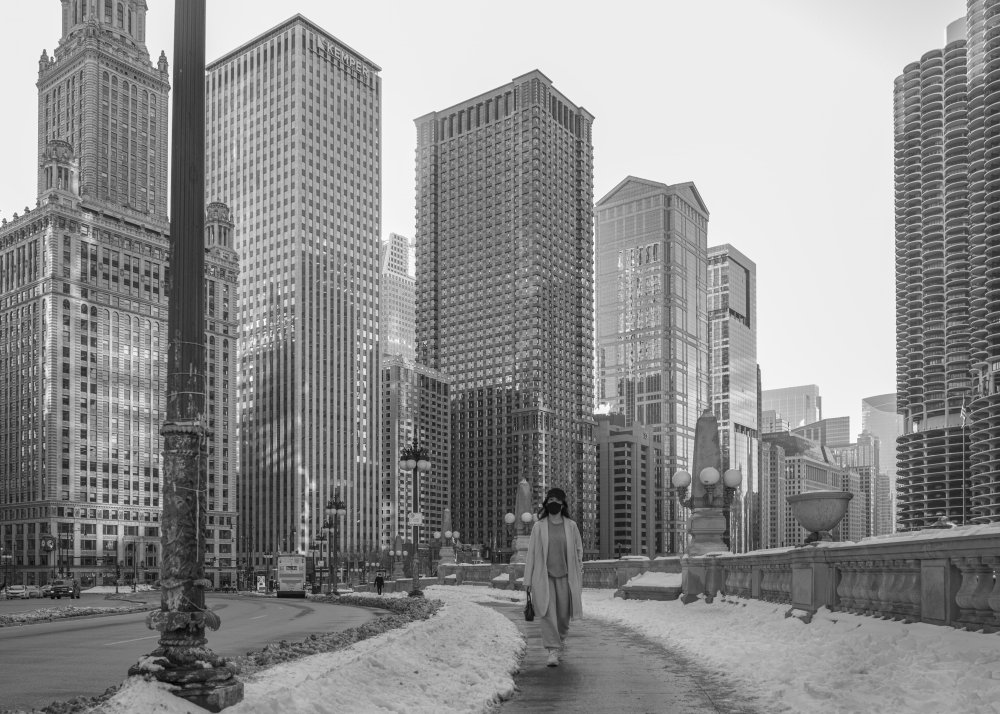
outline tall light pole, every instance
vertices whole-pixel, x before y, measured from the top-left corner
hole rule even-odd
[[[130,675],[150,675],[171,686],[173,693],[211,711],[219,711],[243,699],[243,683],[234,678],[235,668],[206,648],[205,626],[216,629],[220,626],[219,616],[205,605],[204,532],[207,519],[207,498],[199,497],[205,487],[207,463],[205,325],[205,180],[205,66],[206,0],[186,0],[174,4],[174,71],[173,76],[170,207],[170,264],[167,341],[166,417],[161,428],[163,455],[161,607],[147,616],[147,626],[160,632],[159,647],[128,670]]]
[[[337,543],[339,532],[339,519],[346,514],[346,504],[339,499],[339,488],[334,497],[330,499],[326,505],[326,512],[327,516],[324,525],[328,535],[327,542],[327,561],[330,572],[331,592],[338,593],[338,581],[336,557]],[[331,561],[331,544],[333,548]]]
[[[410,519],[412,523],[413,533],[412,539],[413,545],[413,587],[410,593],[410,597],[420,597],[424,595],[419,587],[419,569],[417,561],[417,555],[419,544],[419,531],[422,520],[422,515],[419,511],[419,473],[429,471],[431,467],[426,447],[420,446],[415,437],[412,443],[402,449],[399,465],[402,471],[409,470],[413,472],[412,488],[413,492],[413,509]]]

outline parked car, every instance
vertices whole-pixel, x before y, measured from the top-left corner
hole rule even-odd
[[[51,587],[52,587],[50,583],[40,586],[40,596],[44,598],[50,596]]]
[[[80,587],[79,582],[75,579],[58,579],[52,582],[52,586],[49,595],[50,599],[61,599],[62,596],[66,596],[72,599],[80,599]]]
[[[7,599],[28,599],[28,594],[25,585],[9,585],[6,590],[6,595]]]
[[[40,598],[41,596],[40,588],[35,585],[27,585],[26,587],[27,593],[29,598]]]

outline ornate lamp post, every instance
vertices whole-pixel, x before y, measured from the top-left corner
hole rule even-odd
[[[339,488],[336,495],[327,502],[326,509],[327,516],[323,526],[327,533],[327,560],[330,571],[331,592],[338,593],[338,579],[336,555],[339,544],[338,539],[340,518],[346,514],[346,504],[339,499]],[[332,561],[331,558],[331,546],[332,548]]]
[[[670,481],[680,492],[680,504],[692,510],[688,526],[690,541],[687,547],[688,557],[728,551],[726,501],[726,489],[737,489],[742,481],[741,471],[729,468],[723,475],[720,471],[721,463],[717,420],[711,409],[706,409],[696,423],[694,455],[694,470],[698,477],[694,480],[689,472],[682,470],[674,473]],[[707,602],[711,601],[721,584],[716,582],[716,570],[703,561],[689,560],[683,566],[684,602],[694,600],[699,593],[705,593]],[[690,497],[684,498],[690,485]]]
[[[531,527],[535,517],[531,507],[531,491],[530,486],[526,479],[522,479],[519,483],[515,503],[515,512],[508,512],[504,517],[504,521],[507,526],[513,528],[516,534],[515,551],[511,558],[509,563],[523,565],[525,561]]]
[[[413,561],[413,586],[410,594],[411,598],[424,596],[419,587],[419,569],[417,561],[417,553],[419,545],[419,531],[422,520],[422,515],[419,510],[419,473],[429,471],[431,467],[426,447],[420,446],[416,437],[412,443],[402,449],[399,466],[402,471],[412,471],[413,509],[410,519],[412,525]]]
[[[402,535],[397,534],[389,551],[394,582],[402,579],[403,575],[402,558],[406,552],[403,548],[403,542]]]
[[[243,683],[234,678],[235,668],[206,647],[205,626],[218,630],[220,617],[205,604],[204,541],[199,535],[205,531],[208,499],[196,497],[205,490],[207,461],[205,334],[205,240],[204,229],[206,0],[187,0],[175,3],[171,196],[171,233],[166,396],[166,418],[162,426],[163,452],[161,607],[147,616],[147,626],[160,632],[159,647],[130,668],[129,675],[153,675],[158,681],[172,685],[175,694],[213,712],[243,700]]]

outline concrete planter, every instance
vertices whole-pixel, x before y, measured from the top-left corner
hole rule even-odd
[[[794,516],[801,526],[811,532],[805,543],[834,540],[829,532],[843,519],[847,512],[849,502],[853,497],[853,493],[842,491],[814,491],[788,496],[786,500],[791,506]]]

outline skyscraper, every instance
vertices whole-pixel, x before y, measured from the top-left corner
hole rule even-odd
[[[879,482],[879,486],[888,492],[887,499],[879,500],[880,511],[878,515],[878,533],[887,533],[895,530],[897,463],[897,440],[903,432],[902,418],[897,412],[897,393],[891,393],[862,398],[862,431],[870,433],[879,440],[879,472],[885,474],[887,480],[885,484]]]
[[[452,381],[453,523],[467,542],[485,544],[501,526],[504,513],[514,510],[517,482],[526,477],[538,503],[546,489],[559,486],[567,492],[588,552],[595,548],[596,478],[593,433],[593,180],[592,115],[559,92],[545,75],[535,70],[480,95],[415,120],[417,131],[416,317],[418,361],[449,376]]]
[[[972,371],[984,366],[995,349],[986,345],[997,314],[989,309],[986,266],[987,214],[996,210],[986,197],[986,147],[983,136],[985,94],[999,88],[990,87],[982,66],[989,55],[983,22],[984,1],[969,2],[970,40],[967,44],[964,21],[949,25],[945,49],[931,50],[905,68],[894,84],[897,407],[903,418],[903,435],[898,441],[897,524],[901,530],[919,529],[945,515],[962,524],[971,517],[972,494],[969,470],[981,454],[984,483],[1000,484],[1000,475],[991,464],[999,455],[989,445],[989,415],[999,411],[989,392],[990,371],[983,372],[983,396],[974,395]],[[977,432],[981,425],[985,438],[980,447],[970,445],[970,431]],[[964,424],[962,412],[972,411],[974,424]],[[991,513],[986,498],[982,515]]]
[[[822,399],[819,393],[819,387],[815,384],[762,390],[763,410],[774,410],[788,425],[791,429],[822,420]]]
[[[707,283],[707,208],[693,182],[671,185],[628,176],[598,202],[596,240],[598,400],[626,417],[626,425],[647,425],[662,445],[664,481],[681,468],[691,469],[696,421],[709,403]],[[677,552],[681,523],[676,500],[668,490],[664,507],[667,541],[657,544],[657,552]]]
[[[799,435],[814,441],[823,446],[842,446],[850,443],[850,416],[822,419],[790,430],[792,434]]]
[[[661,448],[649,429],[638,424],[626,428],[624,414],[597,415],[596,431],[599,495],[599,558],[610,558],[628,554],[656,556],[658,543],[662,543],[664,522],[662,512],[664,483],[661,465]]]
[[[443,510],[451,506],[451,434],[450,385],[445,375],[396,355],[385,357],[382,364],[383,376],[382,380],[383,400],[381,413],[383,421],[381,519],[381,539],[378,544],[381,549],[389,548],[394,535],[401,534],[406,541],[413,537],[406,517],[412,511],[414,490],[419,487],[418,507],[424,519],[421,527],[422,542],[427,543],[434,532],[443,530]],[[400,452],[415,439],[427,449],[431,470],[419,477],[417,486],[413,482],[413,471],[398,468]]]
[[[406,359],[412,360],[416,357],[415,344],[415,282],[409,271],[410,246],[406,237],[392,232],[388,239],[383,241],[381,246],[380,305],[380,335],[379,339],[381,354],[385,356],[399,355]]]
[[[718,425],[723,470],[733,468],[742,471],[743,480],[730,505],[730,547],[736,552],[758,549],[760,541],[760,467],[758,462],[759,444],[756,296],[756,264],[729,244],[708,247],[708,298],[711,398]]]
[[[380,252],[381,86],[378,66],[301,15],[296,15],[209,64],[206,79],[206,188],[209,200],[224,200],[232,207],[236,250],[241,258],[239,313],[242,335],[239,371],[241,491],[241,547],[250,552],[255,568],[266,567],[266,553],[312,551],[323,524],[325,504],[337,493],[348,507],[340,542],[345,551],[376,539],[379,520],[378,419],[378,293]]]
[[[161,451],[160,427],[164,418],[169,234],[166,199],[169,74],[165,54],[153,65],[145,45],[146,3],[63,3],[61,42],[51,58],[43,51],[39,64],[37,208],[0,226],[0,368],[6,379],[0,399],[0,540],[29,584],[44,583],[59,571],[70,572],[85,583],[135,579],[151,582],[159,578]],[[238,266],[228,241],[227,208],[211,205],[206,222],[206,326],[209,426],[207,547],[210,577],[217,585],[236,576],[231,554],[236,513],[235,427],[233,386],[215,378],[232,371],[236,353],[234,299]]]

